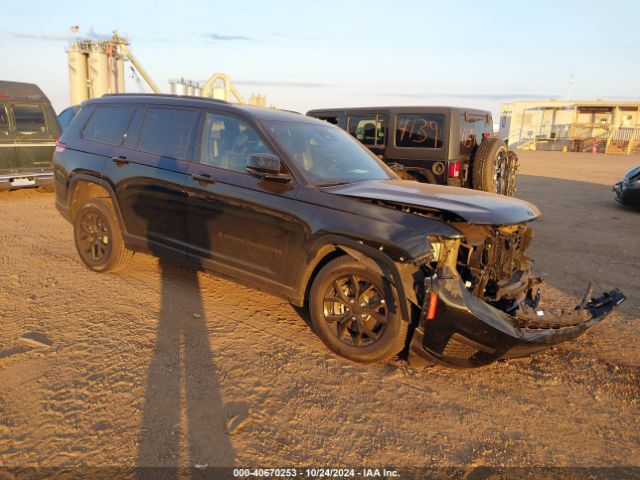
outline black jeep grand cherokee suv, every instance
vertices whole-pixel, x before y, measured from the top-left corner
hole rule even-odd
[[[594,299],[587,298],[572,311],[557,316],[541,309],[525,251],[533,235],[527,223],[540,215],[530,203],[484,192],[400,180],[383,162],[338,127],[301,115],[204,99],[158,95],[115,95],[85,102],[56,149],[54,164],[57,209],[73,224],[75,241],[80,257],[91,270],[104,273],[121,267],[134,250],[173,256],[204,269],[283,297],[298,306],[308,305],[314,329],[332,351],[359,362],[379,362],[401,352],[417,363],[423,358],[448,366],[473,367],[534,351],[577,337],[625,299],[618,290]]]

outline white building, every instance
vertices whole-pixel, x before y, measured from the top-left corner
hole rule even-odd
[[[625,154],[640,154],[640,102],[623,101],[619,102],[602,100],[586,101],[560,100],[520,100],[509,103],[502,103],[499,128],[499,136],[507,141],[510,148],[546,150],[592,151]]]

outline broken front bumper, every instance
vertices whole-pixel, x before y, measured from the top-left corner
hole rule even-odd
[[[416,365],[425,364],[424,359],[437,364],[461,368],[480,367],[502,358],[513,358],[540,351],[563,342],[576,338],[607,315],[627,298],[616,289],[597,298],[586,299],[574,310],[560,314],[555,314],[541,310],[536,305],[528,307],[522,305],[513,316],[492,306],[476,297],[464,287],[462,280],[456,274],[450,275],[445,274],[427,280],[427,292],[419,323],[412,338],[409,351],[409,363]],[[435,294],[437,315],[431,320],[426,320],[431,294]]]

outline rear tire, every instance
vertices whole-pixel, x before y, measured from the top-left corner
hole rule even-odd
[[[504,141],[495,137],[491,137],[483,140],[478,147],[473,161],[472,172],[472,183],[473,189],[480,190],[492,193],[504,193],[504,181],[507,176],[507,146]]]
[[[395,291],[379,273],[371,270],[350,257],[344,256],[333,260],[323,267],[316,277],[310,292],[309,309],[313,329],[328,348],[339,355],[356,362],[365,363],[382,362],[401,352],[404,348],[408,329],[408,322],[403,319],[400,310],[400,305]]]
[[[124,244],[121,231],[113,205],[109,199],[101,198],[92,198],[80,206],[76,213],[74,221],[74,237],[76,248],[84,264],[93,271],[101,273],[120,270],[134,254]]]

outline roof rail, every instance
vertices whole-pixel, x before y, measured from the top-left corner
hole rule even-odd
[[[130,96],[134,97],[138,96],[149,97],[159,97],[178,98],[182,98],[200,100],[211,101],[219,103],[229,104],[230,103],[224,100],[207,97],[198,96],[180,95],[174,94],[152,93],[109,93],[103,95],[103,97],[126,96]]]

